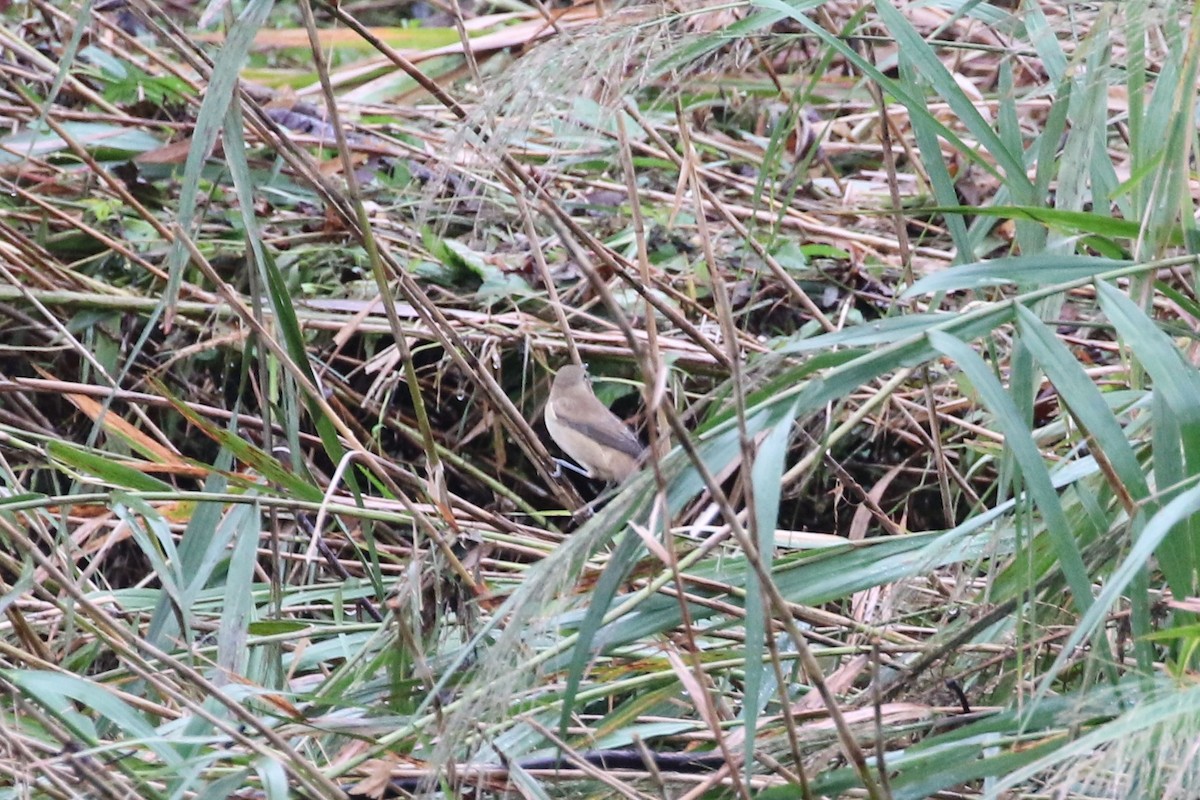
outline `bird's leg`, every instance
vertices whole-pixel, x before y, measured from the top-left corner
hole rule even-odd
[[[560,477],[562,474],[562,467],[575,472],[585,477],[591,477],[590,473],[581,467],[564,459],[558,458],[554,458],[556,465],[556,470],[552,477]]]

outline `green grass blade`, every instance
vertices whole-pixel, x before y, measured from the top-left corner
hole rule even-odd
[[[978,141],[984,150],[994,158],[1004,173],[1004,182],[1020,203],[1029,200],[1031,186],[1026,175],[1021,152],[1012,152],[964,92],[930,46],[902,14],[888,0],[876,0],[875,6],[886,29],[895,39],[902,57],[911,61],[920,75],[931,83],[937,95],[947,102],[958,119]],[[898,82],[890,81],[885,86],[890,90]],[[932,120],[932,116],[921,115],[925,122]]]
[[[782,491],[781,477],[784,471],[791,431],[790,423],[771,428],[759,444],[751,470],[757,538],[756,545],[765,570],[770,574],[774,561],[776,532]],[[769,633],[770,604],[766,588],[755,571],[751,570],[745,605],[745,700],[741,715],[747,731],[757,731],[761,699],[760,691],[771,672],[764,660],[765,638]],[[753,735],[745,739],[744,766],[748,782],[754,766]]]
[[[63,441],[51,441],[46,444],[47,454],[53,459],[88,476],[104,485],[138,491],[171,491],[173,487],[149,474],[115,460],[108,454],[104,454]]]
[[[1028,426],[1012,399],[996,379],[991,370],[975,352],[961,340],[947,334],[935,331],[928,334],[931,342],[937,349],[955,361],[968,377],[995,419],[995,423],[1004,435],[1006,448],[1011,452],[1021,471],[1025,485],[1041,513],[1065,577],[1072,591],[1075,604],[1082,612],[1091,606],[1091,581],[1079,550],[1071,534],[1071,528],[1058,495]]]
[[[1107,272],[1127,265],[1131,262],[1089,256],[1047,253],[1043,254],[996,259],[955,266],[922,278],[905,290],[901,297],[910,297],[922,294],[984,288],[999,285],[1013,284],[1026,288],[1047,286],[1068,283]]]
[[[237,81],[256,34],[266,21],[274,4],[274,0],[250,0],[230,29],[214,65],[196,120],[180,189],[177,219],[190,237],[197,228],[194,221],[203,169],[221,131],[230,102],[237,102]],[[188,252],[183,243],[176,241],[172,246],[167,259],[170,278],[162,299],[166,306],[176,301],[182,277],[182,270],[188,259]]]
[[[1109,462],[1122,483],[1118,490],[1126,492],[1136,501],[1141,502],[1150,498],[1150,491],[1144,471],[1110,407],[1077,360],[1046,325],[1025,307],[1018,307],[1016,312],[1019,334],[1057,390],[1060,399],[1067,407],[1074,419],[1093,440]]]
[[[1155,474],[1159,491],[1166,493],[1173,487],[1200,474],[1200,376],[1152,319],[1148,317],[1124,294],[1105,282],[1097,282],[1097,293],[1101,308],[1112,324],[1121,339],[1152,379],[1156,400],[1154,409],[1155,443]],[[1196,592],[1196,571],[1200,563],[1200,548],[1194,523],[1190,523],[1166,541],[1164,557],[1159,561],[1172,589],[1179,596],[1190,596]]]

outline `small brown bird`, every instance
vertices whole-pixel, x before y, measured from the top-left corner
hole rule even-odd
[[[638,468],[644,448],[634,433],[595,396],[584,368],[567,364],[556,373],[544,414],[546,426],[553,440],[592,477],[603,481],[621,482]]]

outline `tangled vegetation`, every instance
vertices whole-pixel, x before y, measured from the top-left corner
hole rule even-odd
[[[754,0],[729,3],[366,2],[10,0],[0,17],[0,685],[0,798],[562,797],[1189,798],[1200,783],[1200,697],[1195,680],[1200,585],[1200,395],[1195,154],[1200,19],[1177,1],[1085,5]],[[636,475],[612,487],[562,469],[541,417],[555,369],[587,362],[599,398],[638,430],[649,455]]]

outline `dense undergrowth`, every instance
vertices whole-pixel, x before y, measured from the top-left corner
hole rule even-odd
[[[1200,376],[1197,359],[1195,119],[1200,24],[1181,3],[1053,4],[783,2],[460,6],[387,3],[33,3],[0,6],[0,608],[0,797],[330,797],[354,795],[654,797],[1193,797],[1199,778],[1195,640],[1200,556]],[[655,456],[627,483],[608,488],[558,468],[540,415],[552,372],[572,359],[589,363],[600,398],[636,425]]]

